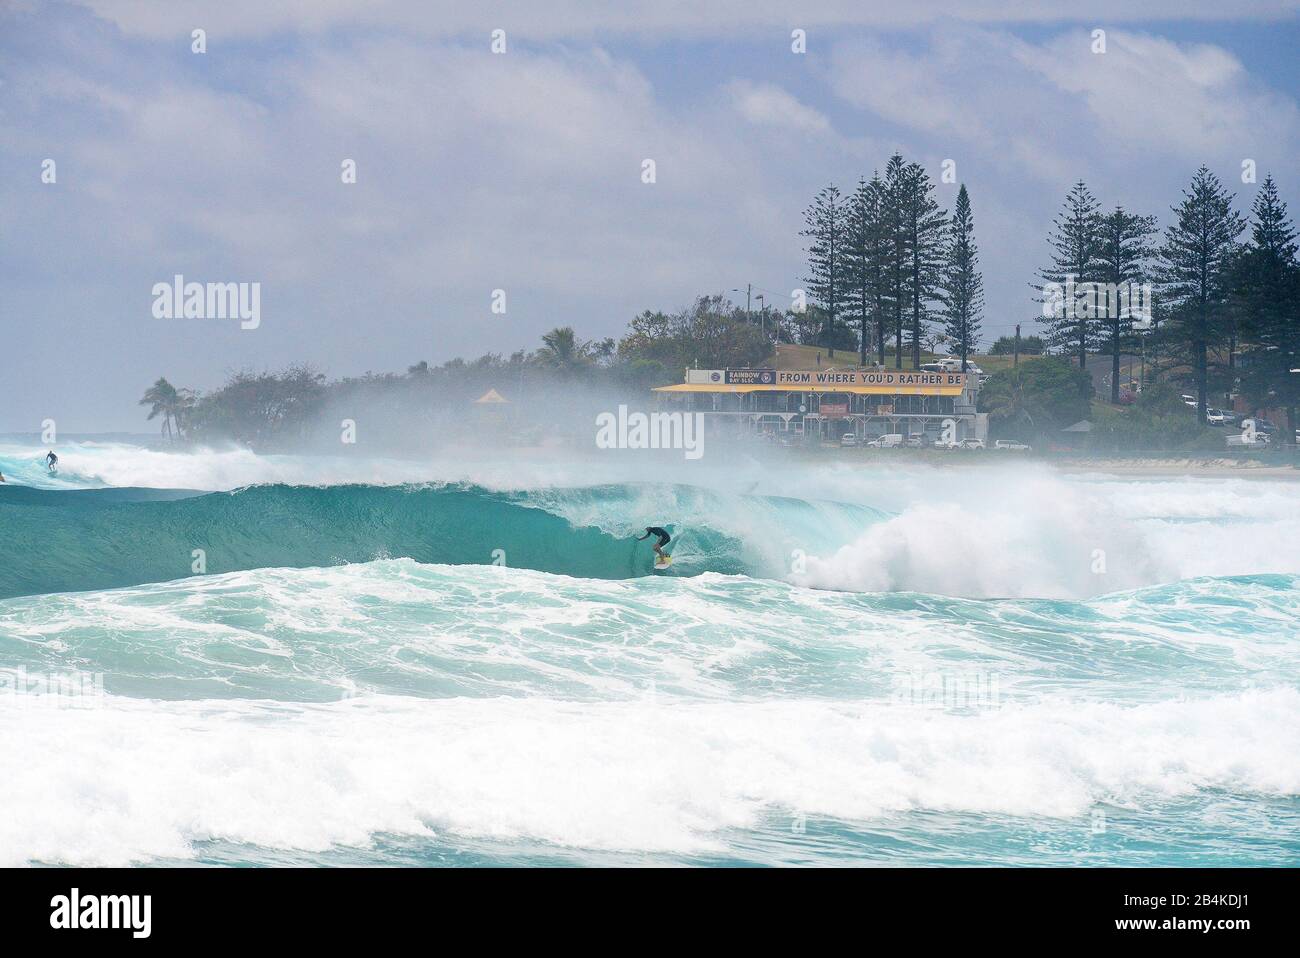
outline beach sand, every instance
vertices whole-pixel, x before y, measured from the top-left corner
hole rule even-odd
[[[1211,457],[1154,459],[1136,458],[1106,458],[1080,457],[1053,462],[1054,467],[1065,473],[1100,473],[1141,476],[1183,476],[1300,479],[1300,469],[1296,465],[1247,459],[1215,458]]]

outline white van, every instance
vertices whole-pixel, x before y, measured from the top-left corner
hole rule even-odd
[[[922,364],[920,370],[925,372],[938,373],[956,373],[961,371],[961,362],[959,358],[950,358]],[[968,373],[975,375],[983,375],[983,370],[968,359],[967,367]]]
[[[904,440],[903,434],[886,434],[868,442],[866,445],[872,448],[891,448],[901,446]]]

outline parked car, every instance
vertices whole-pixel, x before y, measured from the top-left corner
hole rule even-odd
[[[913,435],[907,437],[904,444],[908,448],[922,448],[924,444],[924,438],[920,435]]]
[[[959,358],[948,358],[920,365],[920,371],[931,372],[950,373],[961,372],[961,362]],[[984,372],[978,365],[968,359],[967,364],[967,373],[978,376],[983,376]]]
[[[845,433],[841,438],[840,443],[842,447],[856,447],[858,444],[856,435],[853,433]]]
[[[933,444],[933,448],[940,449],[956,449],[960,447],[960,442],[953,440],[946,440],[941,438],[935,440]]]
[[[975,438],[968,438],[960,441],[960,447],[964,449],[986,449],[985,443],[983,440]]]
[[[996,440],[994,446],[994,450],[1031,451],[1031,446],[1018,440]]]
[[[1227,421],[1223,411],[1216,408],[1207,408],[1206,413],[1206,421],[1208,425],[1220,426],[1225,424]]]
[[[867,442],[866,446],[873,448],[892,448],[902,445],[904,438],[901,434],[886,434]]]

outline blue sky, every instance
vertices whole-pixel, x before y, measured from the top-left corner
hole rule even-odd
[[[1240,182],[1243,158],[1274,174],[1293,210],[1300,201],[1297,4],[1148,3],[1136,21],[1125,4],[964,3],[960,20],[940,4],[808,3],[628,3],[597,13],[590,4],[354,2],[17,2],[0,7],[0,381],[6,386],[0,431],[36,431],[50,417],[66,432],[147,428],[135,400],[158,375],[201,390],[218,386],[229,371],[310,361],[334,377],[535,346],[543,330],[569,323],[585,338],[616,336],[644,308],[678,309],[697,294],[753,285],[777,305],[802,283],[801,211],[817,188],[831,181],[846,189],[899,150],[937,174],[948,158],[971,193],[985,276],[987,339],[1035,316],[1030,290],[1051,218],[1073,180],[1084,178],[1102,201],[1169,219],[1169,208],[1198,165],[1210,165],[1248,208],[1256,185]],[[160,320],[151,315],[151,287],[179,273],[194,281],[262,283],[262,325],[250,331],[228,320]],[[790,52],[791,29],[807,30],[808,53]],[[490,53],[491,29],[506,30],[507,53]],[[357,160],[358,183],[339,181],[344,158]],[[190,52],[193,28],[207,30],[207,53]],[[656,160],[657,183],[641,183],[642,159]],[[507,313],[491,313],[491,291],[506,290]],[[56,160],[57,183],[41,183],[41,162]],[[1091,30],[1106,30],[1106,53],[1092,53]],[[957,186],[940,186],[939,201],[950,208]]]

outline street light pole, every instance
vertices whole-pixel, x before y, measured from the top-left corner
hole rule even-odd
[[[751,299],[752,293],[752,283],[748,283],[746,291],[747,295],[746,300],[746,312],[747,322],[752,323]],[[739,288],[734,288],[732,292],[739,292]]]
[[[749,283],[746,290],[746,315],[747,323],[752,324],[752,315],[751,302],[753,285]],[[733,292],[739,292],[739,288],[733,288]],[[762,299],[761,294],[758,298]]]

